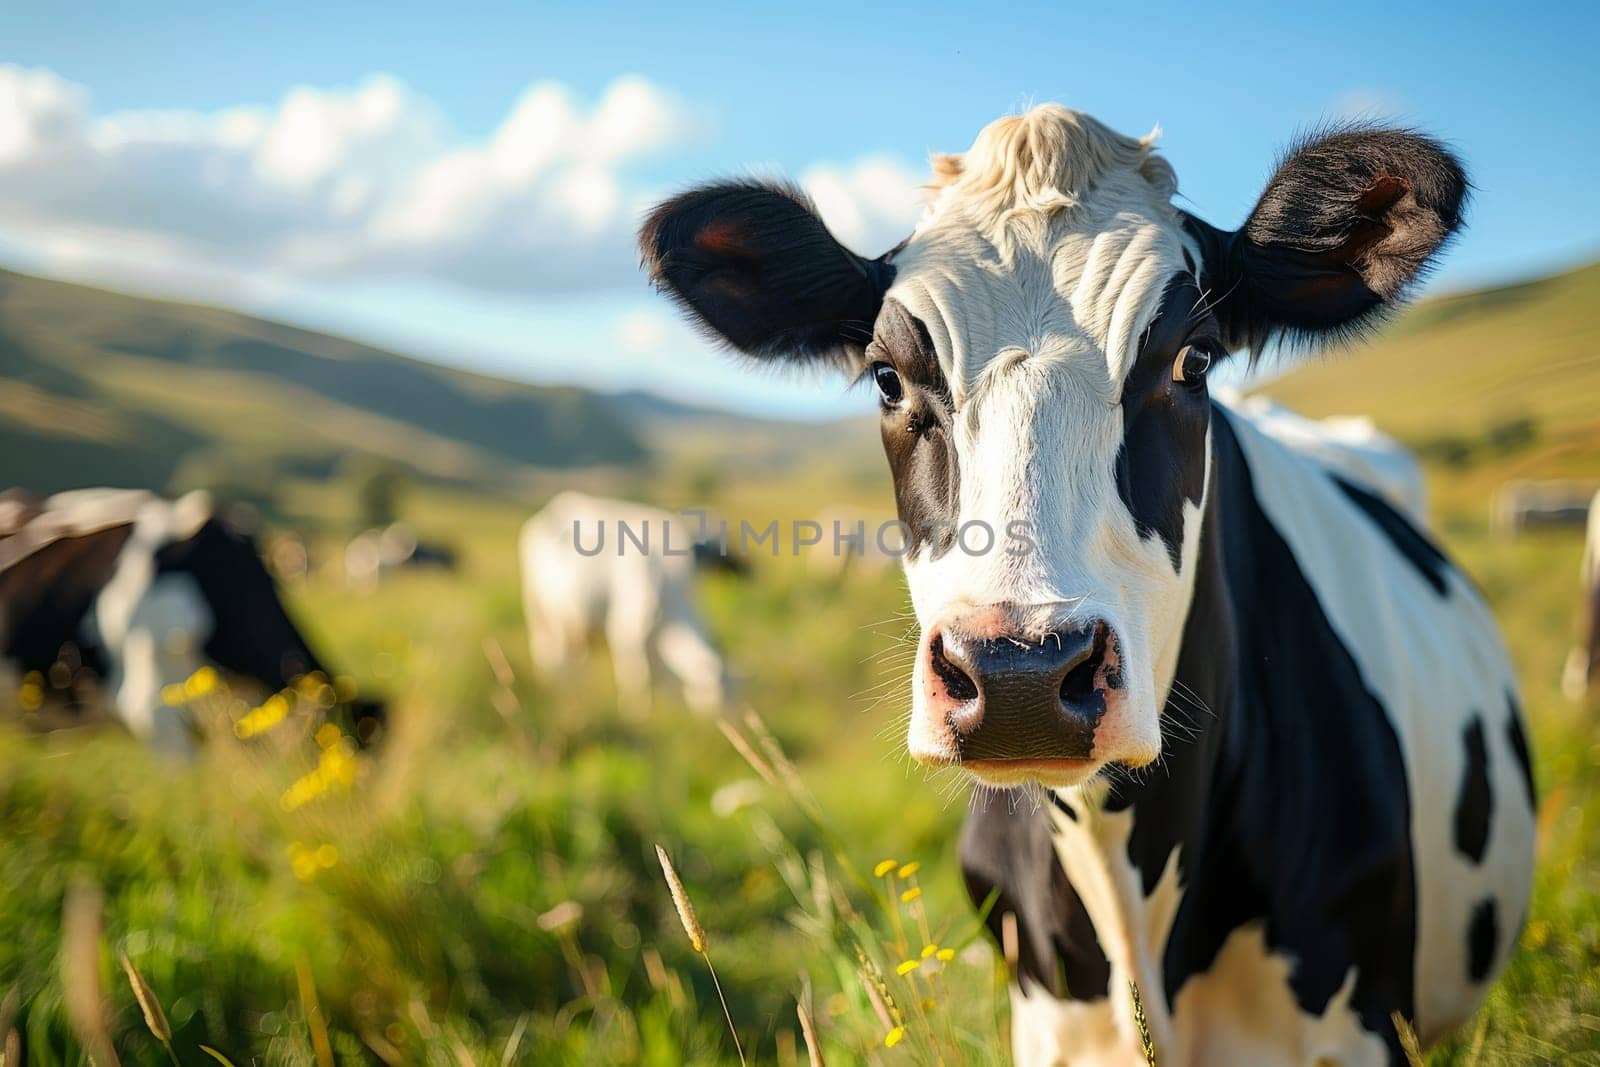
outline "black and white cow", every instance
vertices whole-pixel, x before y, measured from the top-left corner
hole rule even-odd
[[[212,514],[204,494],[191,494],[175,502],[138,490],[92,489],[61,493],[36,503],[12,496],[0,510],[0,664],[20,680],[35,672],[66,698],[77,699],[83,674],[96,678],[127,728],[162,751],[182,755],[192,751],[193,723],[163,693],[209,664],[277,691],[314,672],[328,673],[287,615],[252,540]],[[359,699],[343,707],[359,740],[371,739],[383,722],[383,706]]]
[[[1437,142],[1410,131],[1348,127],[1305,141],[1285,157],[1241,231],[1222,231],[1173,206],[1175,173],[1151,146],[1056,105],[993,122],[964,155],[936,157],[928,207],[912,236],[888,254],[867,260],[840,246],[796,189],[746,180],[703,185],[658,206],[641,229],[643,258],[656,283],[732,347],[756,359],[832,364],[875,383],[899,513],[917,540],[906,567],[920,635],[908,749],[924,765],[961,767],[985,787],[1044,786],[976,798],[961,844],[973,898],[997,897],[990,925],[1016,917],[1021,974],[1013,995],[1013,1049],[1020,1063],[1141,1062],[1128,983],[1138,983],[1162,1064],[1381,1063],[1399,1059],[1395,1012],[1431,1042],[1470,1017],[1513,948],[1529,899],[1534,833],[1534,787],[1512,670],[1483,599],[1423,533],[1375,492],[1265,432],[1208,393],[1207,374],[1236,350],[1354,336],[1397,302],[1459,225],[1467,184],[1458,161]],[[952,532],[978,521],[997,531],[1021,522],[1028,542],[978,555],[957,545]]]

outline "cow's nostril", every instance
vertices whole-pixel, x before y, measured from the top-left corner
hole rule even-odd
[[[946,653],[942,634],[936,634],[930,643],[931,664],[950,698],[955,701],[964,702],[976,699],[978,695],[977,683],[970,676],[953,662]]]
[[[1109,629],[1102,623],[1096,627],[1093,644],[1087,655],[1082,656],[1063,677],[1059,689],[1059,695],[1062,702],[1069,705],[1081,703],[1091,698],[1096,690],[1096,675],[1104,660]]]

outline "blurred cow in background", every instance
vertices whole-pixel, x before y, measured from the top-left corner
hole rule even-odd
[[[1580,574],[1580,580],[1583,598],[1583,612],[1578,641],[1570,652],[1563,678],[1563,690],[1572,701],[1582,701],[1600,685],[1600,491],[1589,504],[1586,544]]]
[[[611,654],[620,703],[630,709],[648,707],[655,671],[663,667],[681,686],[686,703],[702,714],[719,713],[729,702],[730,679],[722,657],[708,635],[696,609],[692,586],[696,571],[710,569],[742,571],[742,563],[718,550],[715,544],[694,540],[699,525],[693,519],[635,503],[568,492],[560,494],[521,528],[520,549],[525,609],[533,663],[545,675],[555,675],[583,661],[591,637],[602,634]]]
[[[1589,499],[1594,489],[1593,483],[1567,480],[1534,480],[1518,479],[1505,482],[1496,491],[1491,508],[1491,526],[1497,536],[1509,538],[1527,531],[1583,526],[1590,515]]]
[[[347,546],[345,556],[346,579],[350,586],[367,591],[375,589],[383,573],[404,568],[434,567],[446,571],[455,571],[459,563],[455,552],[449,546],[422,541],[409,523],[397,522],[386,527],[370,529],[354,537]]]
[[[132,732],[163,752],[186,756],[192,751],[194,723],[168,695],[209,665],[279,691],[326,670],[288,617],[252,539],[214,515],[208,496],[194,492],[174,502],[140,490],[84,489],[37,500],[13,492],[0,501],[0,665],[17,676],[24,710],[33,710],[51,695],[81,705],[96,684],[104,686],[118,716]],[[383,724],[383,707],[369,701],[350,701],[341,706],[358,738],[369,741]]]

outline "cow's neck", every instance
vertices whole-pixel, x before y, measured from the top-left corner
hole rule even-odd
[[[1117,772],[1059,797],[1050,814],[1055,851],[1089,915],[1112,970],[1111,996],[1123,1000],[1127,981],[1139,983],[1152,1033],[1159,1045],[1171,1036],[1162,955],[1182,896],[1184,847],[1200,840],[1227,800],[1216,795],[1216,773],[1233,698],[1235,623],[1222,549],[1229,492],[1226,464],[1214,463],[1196,564],[1196,578],[1175,673],[1163,715],[1163,757],[1159,764],[1138,772]]]

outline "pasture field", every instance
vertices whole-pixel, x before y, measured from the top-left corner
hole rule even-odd
[[[695,908],[741,1049],[749,1062],[806,1063],[796,999],[805,1005],[827,1063],[1003,1063],[1004,963],[981,936],[960,882],[953,848],[968,792],[954,777],[924,775],[902,757],[910,620],[897,573],[818,576],[797,560],[757,558],[751,579],[708,578],[702,600],[759,719],[731,722],[759,773],[720,730],[665,693],[651,709],[617,707],[603,650],[572,678],[535,680],[525,651],[514,549],[517,527],[536,501],[419,487],[402,509],[424,535],[457,544],[464,562],[458,575],[402,574],[369,596],[348,593],[337,566],[337,542],[356,525],[350,484],[283,482],[284,517],[315,532],[313,576],[289,590],[293,611],[333,665],[392,701],[393,729],[377,759],[328,757],[289,720],[253,745],[214,743],[191,768],[166,765],[111,728],[31,736],[21,709],[0,709],[0,1042],[14,1031],[31,1064],[79,1064],[102,1041],[129,1063],[260,1063],[738,1063],[712,974],[681,928],[655,855],[668,849]],[[1536,893],[1521,947],[1474,1026],[1431,1054],[1430,1063],[1600,1063],[1600,718],[1562,702],[1557,682],[1575,618],[1580,533],[1563,529],[1502,542],[1488,534],[1488,498],[1506,478],[1600,475],[1600,267],[1520,287],[1424,303],[1368,352],[1312,365],[1269,389],[1309,414],[1370,411],[1426,456],[1438,534],[1494,604],[1519,669],[1534,742],[1541,817]],[[597,487],[675,505],[698,501],[757,522],[816,514],[845,500],[881,512],[891,499],[876,450],[842,464],[838,454],[780,476],[705,476],[715,451],[648,480],[627,474]],[[120,962],[124,955],[163,1005],[169,1049],[156,1040]],[[196,711],[225,719],[260,697],[195,686]]]
[[[617,708],[603,650],[574,679],[535,681],[525,652],[513,547],[524,508],[486,498],[416,492],[407,507],[424,532],[456,539],[466,558],[460,575],[404,574],[369,596],[350,596],[330,562],[292,592],[293,608],[334,663],[394,699],[394,727],[381,756],[291,811],[282,797],[316,763],[318,747],[286,722],[266,745],[214,744],[192,768],[167,767],[112,729],[86,729],[33,738],[8,727],[0,737],[0,1023],[16,1029],[31,1063],[81,1063],[98,1027],[126,1062],[168,1062],[118,961],[124,953],[162,1003],[178,1063],[212,1062],[202,1045],[236,1062],[737,1063],[713,980],[678,924],[653,848],[669,850],[695,907],[744,1054],[750,1062],[805,1063],[795,1000],[806,1002],[827,1063],[1003,1063],[1004,973],[960,887],[953,847],[966,787],[910,768],[900,751],[908,620],[897,573],[820,578],[795,560],[759,558],[751,581],[714,577],[703,589],[707,611],[764,725],[734,722],[773,784],[766,783],[713,725],[666,695],[651,709]],[[1542,812],[1537,895],[1522,946],[1474,1029],[1431,1055],[1431,1063],[1600,1062],[1600,751],[1592,718],[1561,703],[1556,684],[1572,618],[1579,537],[1566,531],[1504,543],[1488,539],[1484,507],[1448,507],[1443,535],[1494,601],[1520,667],[1534,734]],[[819,486],[724,486],[717,501],[727,514],[774,515],[830,500]],[[337,529],[344,496],[311,485],[292,495],[304,520]],[[197,697],[201,710],[225,715],[230,696],[220,690]]]

